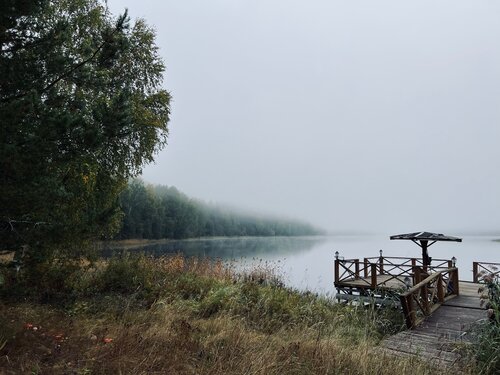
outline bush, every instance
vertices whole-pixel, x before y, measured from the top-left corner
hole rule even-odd
[[[73,281],[81,277],[83,270],[79,262],[53,260],[39,263],[29,268],[20,268],[20,270],[10,267],[4,267],[0,272],[4,281],[0,286],[0,294],[5,297],[16,298],[26,297],[35,298],[43,302],[67,300],[72,299],[76,297],[73,290]]]
[[[488,321],[484,321],[477,325],[474,334],[474,343],[472,350],[473,354],[477,360],[480,373],[485,374],[495,374],[500,373],[500,285],[498,275],[491,274],[483,276],[485,287],[480,289],[482,304],[486,303],[489,317]]]
[[[115,292],[124,294],[133,293],[140,291],[151,291],[153,275],[152,274],[154,270],[145,266],[145,260],[143,256],[132,256],[128,254],[124,254],[110,259],[101,273],[98,278],[98,282],[99,292],[103,293],[110,292]]]

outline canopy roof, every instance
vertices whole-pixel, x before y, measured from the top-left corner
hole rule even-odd
[[[402,240],[423,241],[449,241],[462,242],[461,238],[434,233],[428,232],[416,232],[412,233],[402,234],[390,236],[390,240],[396,240],[400,239]]]

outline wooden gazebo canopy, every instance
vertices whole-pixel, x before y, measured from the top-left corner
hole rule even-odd
[[[429,259],[427,248],[433,244],[438,241],[447,241],[462,242],[461,238],[451,236],[447,236],[442,234],[427,232],[416,232],[412,233],[402,234],[390,236],[390,240],[410,240],[415,243],[422,248],[422,258],[424,267],[430,265],[430,257]]]

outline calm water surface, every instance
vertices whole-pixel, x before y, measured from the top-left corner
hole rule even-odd
[[[421,253],[420,247],[409,241],[389,241],[389,235],[375,235],[371,236],[350,236],[275,238],[233,238],[174,241],[134,248],[129,251],[142,251],[156,255],[180,253],[190,256],[199,256],[217,258],[233,262],[238,269],[245,269],[258,265],[268,266],[277,271],[287,285],[302,290],[309,290],[325,294],[333,294],[333,263],[335,250],[346,258],[358,258],[378,256],[381,248],[386,256],[419,257]],[[500,242],[493,242],[493,237],[481,236],[462,236],[464,242],[437,242],[429,248],[429,255],[437,259],[450,259],[454,256],[458,259],[457,263],[461,280],[472,280],[472,261],[479,261],[500,263]]]

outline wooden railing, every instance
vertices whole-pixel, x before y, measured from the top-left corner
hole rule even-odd
[[[335,278],[335,285],[343,281],[352,280],[360,280],[368,286],[372,283],[365,278],[360,277],[360,275],[366,275],[372,273],[376,274],[376,264],[371,264],[361,263],[359,259],[349,259],[345,260],[335,259],[335,268],[334,272]],[[369,270],[366,269],[368,266]]]
[[[445,300],[454,296],[459,295],[459,281],[457,268],[449,268],[429,275],[421,269],[419,271],[421,277],[426,277],[400,296],[400,300],[405,318],[407,327],[412,328],[418,325],[424,318],[428,316],[440,306]]]
[[[452,260],[438,259],[431,259],[431,264],[425,267],[421,258],[392,257],[381,256],[379,257],[374,257],[364,258],[365,263],[368,262],[377,264],[381,274],[390,274],[392,270],[409,271],[411,272],[415,266],[420,266],[426,271],[435,272],[452,267]]]
[[[484,278],[487,276],[490,277],[494,277],[500,274],[500,263],[473,262],[473,283],[479,283],[484,282]]]
[[[379,257],[364,258],[362,263],[359,259],[336,259],[334,272],[336,285],[344,282],[349,282],[356,281],[358,286],[362,288],[383,288],[390,283],[395,282],[403,287],[414,285],[421,281],[419,274],[416,268],[423,269],[422,260],[417,258],[393,257],[387,257],[381,256]],[[433,259],[431,264],[428,269],[435,272],[451,268],[452,264],[451,260]]]

